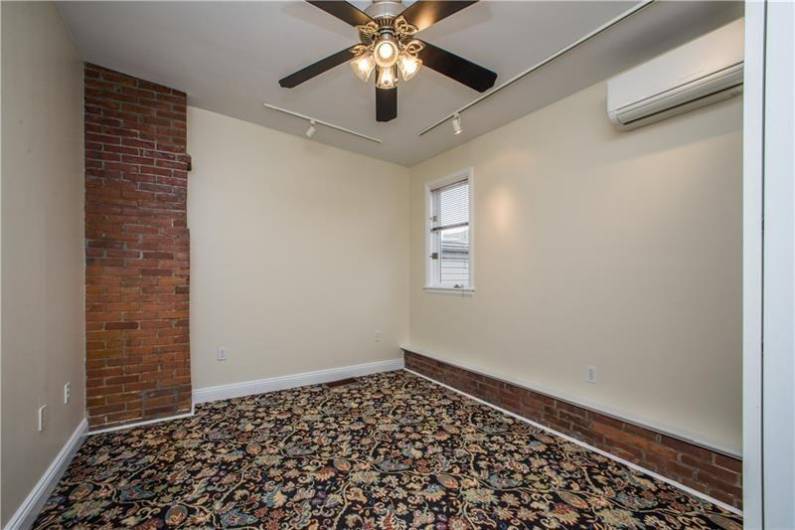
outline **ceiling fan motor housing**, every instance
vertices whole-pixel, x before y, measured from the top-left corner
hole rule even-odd
[[[375,20],[384,19],[392,19],[404,11],[405,7],[403,5],[401,0],[374,0],[372,4],[365,9],[365,13]]]

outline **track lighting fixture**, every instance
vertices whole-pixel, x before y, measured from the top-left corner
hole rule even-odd
[[[307,138],[311,139],[315,134],[317,130],[315,120],[310,120],[310,124],[305,134]]]
[[[314,135],[318,126],[322,125],[325,128],[337,131],[379,144],[383,143],[381,139],[366,135],[360,132],[356,131],[300,113],[291,110],[265,103],[264,107],[270,110],[286,114],[310,123],[310,126],[305,136],[310,137]]]
[[[463,130],[462,125],[461,118],[460,114],[456,113],[453,118],[452,123],[453,131],[455,135],[459,135],[461,134]]]

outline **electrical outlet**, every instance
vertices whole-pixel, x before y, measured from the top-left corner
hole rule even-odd
[[[586,371],[585,382],[593,384],[597,383],[597,371],[596,367],[592,366],[586,367]]]
[[[45,426],[45,410],[48,405],[42,405],[38,408],[37,415],[37,430],[40,432],[44,430]]]
[[[63,400],[64,404],[68,404],[70,400],[71,396],[71,384],[72,383],[68,382],[64,384],[63,393]]]
[[[217,361],[226,361],[228,358],[228,350],[224,347],[219,347],[217,350]]]
[[[377,330],[376,332],[375,330],[374,338],[376,343],[379,343],[383,341],[383,332],[379,330]]]

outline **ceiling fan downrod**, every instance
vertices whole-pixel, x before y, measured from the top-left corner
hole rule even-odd
[[[405,8],[402,3],[402,0],[373,0],[372,4],[363,11],[374,20],[381,21],[378,19],[390,19],[390,21],[399,15]]]

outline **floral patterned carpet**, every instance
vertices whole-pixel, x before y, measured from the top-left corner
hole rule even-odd
[[[633,529],[741,529],[743,519],[569,442],[562,440],[411,374],[400,371],[366,377],[336,388],[320,385],[200,405],[191,418],[88,437],[33,526],[38,529],[71,528],[139,528],[354,529],[516,529],[520,528]]]

